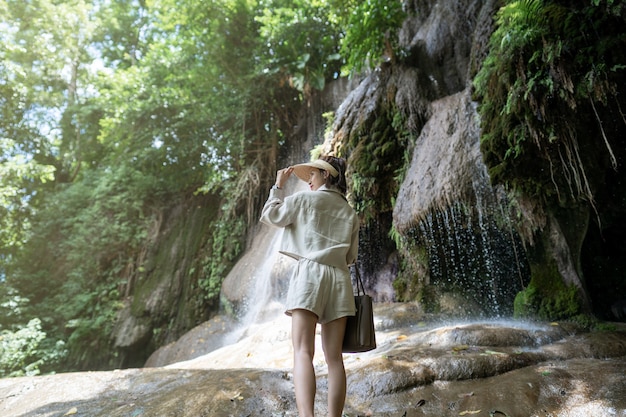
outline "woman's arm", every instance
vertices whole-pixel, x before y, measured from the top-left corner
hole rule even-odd
[[[266,224],[281,227],[285,227],[293,222],[295,210],[293,204],[289,204],[288,199],[284,199],[284,186],[293,171],[292,166],[278,171],[277,173],[275,184],[270,191],[269,197],[262,210],[260,221]]]

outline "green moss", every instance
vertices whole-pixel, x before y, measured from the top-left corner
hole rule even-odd
[[[594,330],[598,331],[602,331],[613,332],[618,330],[617,326],[613,323],[609,323],[605,322],[597,321],[594,326]]]
[[[393,210],[393,204],[401,181],[409,161],[408,143],[410,142],[410,135],[403,116],[393,104],[381,103],[383,112],[375,118],[365,121],[357,127],[344,144],[345,152],[350,155],[349,166],[351,171],[349,176],[350,182],[351,198],[355,208],[366,223],[376,219],[378,215]]]
[[[243,218],[237,219],[230,219],[230,222],[221,220],[215,223],[212,232],[212,249],[210,252],[210,256],[206,256],[203,260],[202,269],[202,276],[198,282],[200,287],[205,294],[205,299],[209,301],[218,301],[222,283],[228,273],[243,250],[243,238],[246,228],[246,224]]]
[[[623,7],[597,1],[567,6],[558,2],[528,1],[507,1],[495,17],[496,26],[491,36],[489,51],[474,79],[474,98],[479,104],[478,110],[481,117],[481,151],[492,182],[536,200],[557,206],[572,200],[576,202],[593,202],[595,189],[601,185],[607,168],[606,158],[611,152],[609,142],[619,143],[623,126],[622,119],[610,126],[611,122],[599,119],[595,114],[619,114],[620,86],[624,85],[624,66]]]
[[[439,302],[439,295],[437,289],[433,286],[423,286],[419,291],[417,295],[417,300],[420,304],[426,313],[437,314],[441,312],[441,306]]]
[[[398,277],[393,281],[392,285],[395,293],[398,300],[402,302],[405,301],[404,296],[406,294],[408,287],[408,281],[404,279],[403,280],[399,274]]]
[[[514,317],[519,318],[531,318],[550,321],[568,319],[580,314],[581,310],[581,302],[578,289],[574,284],[569,286],[564,284],[556,266],[552,261],[545,266],[541,266],[537,265],[531,266],[531,281],[528,287],[524,290],[517,294],[514,303]]]
[[[220,306],[223,311],[223,314],[229,317],[236,318],[237,316],[237,310],[233,303],[226,297],[220,294]]]
[[[425,301],[423,290],[426,286],[425,277],[429,262],[427,249],[413,238],[410,237],[416,233],[416,229],[411,229],[403,234],[401,234],[393,228],[389,235],[394,241],[401,255],[400,257],[401,261],[399,272],[393,283],[394,290],[398,301],[417,301],[421,302]]]

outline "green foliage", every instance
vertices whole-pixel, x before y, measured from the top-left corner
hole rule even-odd
[[[108,7],[101,7],[96,10],[95,15],[102,23],[96,26],[94,32],[94,39],[106,67],[122,69],[126,69],[136,64],[145,54],[150,44],[152,33],[148,31],[148,14],[143,1],[138,2],[140,7],[134,2],[116,0],[109,3]]]
[[[412,301],[416,300],[425,305],[431,306],[435,297],[431,297],[434,289],[427,285],[423,282],[424,272],[429,270],[429,257],[427,249],[417,236],[419,236],[418,226],[416,226],[401,234],[393,226],[389,232],[389,236],[394,242],[396,247],[401,255],[399,256],[400,262],[398,274],[393,282],[393,287],[398,301]]]
[[[365,0],[356,3],[353,10],[348,14],[345,35],[341,45],[341,54],[346,57],[346,64],[343,69],[344,74],[359,72],[365,67],[374,68],[386,59],[391,59],[396,55],[398,47],[398,32],[406,16],[402,8],[402,2],[398,0]]]
[[[90,15],[93,6],[89,1],[77,0],[70,3],[46,0],[34,2],[6,1],[6,14],[2,14],[2,39],[5,46],[2,55],[3,66],[7,69],[4,100],[8,103],[8,112],[16,111],[14,115],[1,121],[0,132],[16,142],[21,150],[42,165],[51,165],[55,167],[55,179],[65,181],[78,170],[83,159],[83,152],[87,153],[96,139],[87,134],[91,129],[87,108],[79,111],[80,104],[92,97],[93,89],[87,88],[93,81],[92,50],[88,48],[96,21]]]
[[[24,328],[37,335],[38,348],[27,348],[31,370],[103,368],[112,366],[118,352],[113,352],[110,337],[119,308],[133,279],[151,279],[144,263],[154,247],[160,216],[180,201],[205,192],[216,200],[207,211],[211,232],[197,253],[189,253],[190,276],[199,277],[192,290],[204,293],[197,310],[202,312],[217,299],[222,280],[243,249],[247,229],[258,220],[259,193],[273,178],[280,149],[297,124],[301,106],[310,93],[338,76],[347,59],[348,69],[361,68],[366,61],[373,66],[395,41],[402,3],[321,0],[220,0],[205,2],[196,0],[112,1],[107,2],[38,0],[32,1],[0,0],[0,71],[4,75],[0,90],[0,304],[6,313],[1,326],[13,329]],[[382,172],[389,189],[379,188],[385,207],[374,207],[373,212],[390,209],[393,188],[398,180],[398,161],[391,160],[403,147],[404,138],[380,125],[373,130],[380,133],[373,148],[377,170],[362,173],[361,201],[379,193],[373,179]],[[38,328],[26,325],[30,317],[42,318]],[[340,54],[344,35],[350,47],[343,47],[350,59]],[[55,344],[58,339],[66,342],[62,350]]]
[[[609,113],[609,97],[616,97],[626,75],[625,39],[623,32],[623,22],[608,10],[623,2],[613,2],[605,8],[597,5],[601,2],[577,8],[561,6],[558,2],[536,0],[508,1],[497,15],[497,28],[490,39],[490,51],[474,81],[475,96],[481,103],[479,107],[482,125],[481,147],[492,181],[542,201],[562,205],[569,201],[594,201],[594,189],[608,162],[614,164],[613,148],[615,139],[606,134],[615,127],[605,128],[607,120],[600,120],[598,107]],[[583,138],[574,132],[586,132]],[[624,123],[615,118],[612,123]]]
[[[213,230],[211,238],[211,251],[207,253],[203,261],[202,278],[199,283],[200,287],[204,290],[206,300],[213,300],[218,299],[222,283],[228,272],[244,248],[245,236],[248,227],[256,221],[257,215],[251,204],[247,204],[244,214],[241,208],[242,202],[251,201],[253,195],[258,191],[259,173],[263,171],[253,164],[241,172],[237,180],[225,183],[222,190],[223,195],[229,197],[224,199],[224,203],[220,210],[219,216],[213,224]]]
[[[156,193],[154,180],[128,167],[120,167],[114,171],[85,173],[80,181],[64,187],[62,191],[47,196],[47,201],[33,221],[33,230],[37,230],[24,246],[14,272],[8,280],[21,294],[28,295],[30,306],[24,306],[25,311],[45,318],[42,324],[49,338],[66,338],[68,353],[67,360],[75,366],[82,366],[92,361],[85,356],[101,356],[99,363],[105,365],[111,329],[117,313],[122,306],[118,291],[119,281],[125,267],[133,261],[146,238],[152,219],[145,205]]]
[[[86,128],[79,116],[71,116],[79,99],[78,90],[83,86],[78,80],[88,80],[91,73],[82,64],[90,58],[82,43],[90,32],[87,3],[83,1],[75,1],[72,5],[45,0],[36,2],[2,1],[0,17],[0,36],[3,46],[0,50],[0,71],[3,75],[0,92],[0,278],[9,274],[17,253],[28,238],[31,226],[30,217],[35,214],[41,197],[54,181],[61,181],[68,177],[70,171],[76,169],[79,157],[77,132]],[[71,36],[81,27],[83,36]],[[81,143],[82,150],[87,148],[86,143]],[[65,142],[61,140],[64,134],[68,136]],[[75,130],[68,131],[68,126],[74,126]],[[62,26],[54,22],[64,21]]]
[[[9,329],[19,325],[21,323],[25,323],[25,310],[29,304],[29,299],[22,296],[12,287],[5,283],[4,285],[0,285],[0,329]]]
[[[282,74],[288,78],[290,84],[307,96],[312,89],[322,90],[328,80],[338,78],[340,72],[344,75],[360,72],[364,68],[374,68],[386,59],[392,59],[398,52],[398,32],[405,17],[401,1],[367,0],[362,2],[358,1],[319,0],[313,1],[291,0],[268,0],[259,2],[259,13],[256,20],[260,25],[259,33],[266,47],[260,69],[263,74]]]
[[[65,329],[67,354],[63,366],[70,369],[96,369],[107,368],[113,365],[114,352],[111,347],[111,332],[118,314],[123,306],[116,281],[110,281],[94,286],[82,284],[74,280],[71,285],[63,286],[62,290],[54,299],[57,303],[57,307],[54,311],[54,317],[65,319]],[[61,299],[69,295],[73,296],[63,303]]]
[[[613,323],[602,322],[595,320],[591,320],[594,326],[594,329],[598,331],[603,331],[612,332],[616,331],[618,327]]]
[[[40,374],[40,367],[57,363],[61,357],[65,354],[63,342],[58,342],[53,349],[46,350],[44,355],[41,355],[42,342],[46,337],[46,333],[42,331],[41,320],[36,318],[30,320],[26,326],[15,331],[4,330],[0,331],[0,377],[6,377],[29,376]]]
[[[246,225],[244,219],[237,219],[219,220],[215,226],[215,230],[212,236],[212,252],[213,256],[206,260],[202,274],[203,278],[198,282],[204,293],[205,298],[209,300],[219,298],[222,283],[237,257],[243,251],[242,242]]]
[[[407,149],[411,134],[404,127],[403,118],[397,110],[390,108],[385,115],[380,115],[369,124],[362,125],[359,130],[351,135],[347,148],[351,151],[350,164],[350,182],[351,198],[357,211],[362,217],[366,223],[375,219],[378,215],[392,210],[395,197],[409,161]],[[397,157],[403,155],[402,159]]]
[[[0,262],[0,277],[4,276],[6,272],[3,267],[7,266],[22,246],[28,236],[30,227],[30,217],[33,211],[33,199],[35,192],[35,184],[43,184],[54,179],[54,167],[37,163],[19,151],[19,146],[11,139],[0,140],[0,259],[5,262]]]
[[[312,89],[322,90],[328,79],[337,78],[341,63],[339,52],[340,34],[336,13],[329,5],[327,1],[273,0],[261,3],[263,8],[255,20],[260,23],[259,32],[266,46],[261,72],[269,74],[283,74],[296,89],[308,95]]]
[[[624,1],[570,3],[544,0],[507,1],[496,17],[497,28],[491,36],[489,53],[474,81],[475,97],[479,102],[482,129],[481,150],[493,184],[505,185],[513,202],[519,195],[521,200],[536,205],[532,209],[526,208],[517,227],[521,237],[532,243],[542,226],[541,216],[545,214],[558,218],[570,243],[573,259],[579,259],[587,224],[583,217],[570,222],[558,214],[562,207],[572,213],[586,213],[588,209],[595,211],[599,225],[606,206],[611,205],[615,197],[607,191],[606,184],[623,156],[623,132],[626,121],[623,117],[626,55],[626,39],[623,19]],[[532,280],[528,288],[518,294],[514,303],[514,314],[518,317],[533,317],[546,320],[570,319],[583,311],[582,291],[574,286],[566,286],[555,265],[544,259],[531,266]]]

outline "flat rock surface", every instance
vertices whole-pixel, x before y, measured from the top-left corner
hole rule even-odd
[[[569,323],[531,323],[499,320],[449,321],[423,315],[414,304],[387,304],[376,306],[378,348],[372,352],[345,355],[349,391],[345,411],[346,416],[482,416],[486,417],[575,416],[587,417],[626,416],[626,326],[616,323],[606,331],[585,332]],[[180,340],[193,348],[188,360],[157,367],[96,372],[81,372],[0,380],[0,416],[296,416],[291,370],[291,348],[288,317],[279,316],[264,323],[236,330],[237,341],[197,357],[200,343],[191,343],[188,336]],[[317,415],[326,415],[326,370],[318,335],[315,363],[318,378]],[[182,346],[171,346],[177,358],[186,357]],[[197,338],[203,337],[196,328]],[[213,335],[215,328],[208,326]]]

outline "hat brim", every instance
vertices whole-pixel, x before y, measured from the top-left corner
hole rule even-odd
[[[309,182],[310,178],[310,174],[312,170],[317,169],[322,169],[321,167],[315,166],[311,164],[301,164],[293,166],[293,174],[294,174],[301,180],[305,182]]]
[[[301,181],[309,182],[310,178],[310,174],[312,170],[317,169],[325,170],[329,172],[331,176],[336,177],[338,174],[338,172],[332,165],[325,161],[321,160],[317,160],[311,162],[299,164],[292,167],[293,168],[293,172]]]

